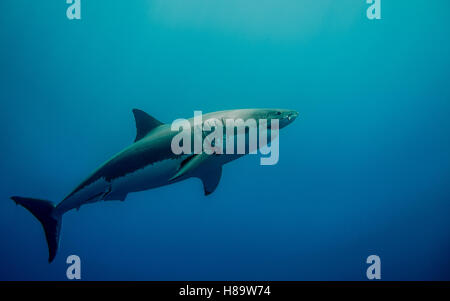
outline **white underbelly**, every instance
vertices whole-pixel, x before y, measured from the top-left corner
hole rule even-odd
[[[118,193],[124,193],[141,191],[161,186],[168,184],[168,180],[175,174],[179,167],[185,156],[175,159],[169,159],[157,162],[140,169],[121,177],[114,179],[111,183],[113,192]]]

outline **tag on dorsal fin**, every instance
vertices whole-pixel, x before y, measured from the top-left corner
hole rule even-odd
[[[133,109],[133,113],[135,118],[136,124],[137,133],[136,135],[135,142],[143,138],[144,137],[151,131],[157,127],[163,124],[163,123],[141,110],[137,109]]]

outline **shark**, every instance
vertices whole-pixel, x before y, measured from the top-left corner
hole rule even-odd
[[[176,154],[172,151],[171,145],[173,138],[179,133],[173,130],[171,125],[160,121],[140,109],[133,109],[136,126],[136,137],[133,143],[112,157],[95,170],[60,202],[56,204],[48,200],[26,197],[14,196],[10,197],[15,203],[25,208],[38,219],[43,228],[48,246],[48,263],[52,262],[56,256],[58,249],[63,215],[73,209],[78,209],[83,205],[103,201],[124,201],[129,193],[143,191],[171,184],[194,177],[202,180],[205,196],[214,192],[221,179],[223,165],[244,156],[246,154],[205,154],[205,152],[190,154],[186,153]],[[246,120],[250,119],[259,120],[278,120],[279,129],[283,128],[292,123],[298,115],[297,111],[282,109],[239,109],[214,112],[203,115],[203,121],[213,118],[217,120],[236,119]],[[187,121],[195,127],[194,117]]]

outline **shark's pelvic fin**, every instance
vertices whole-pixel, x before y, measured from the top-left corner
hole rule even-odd
[[[141,110],[137,109],[133,109],[133,113],[135,118],[136,124],[137,133],[136,135],[135,142],[138,141],[147,135],[149,132],[163,124],[163,123]]]
[[[205,171],[200,175],[197,177],[201,179],[203,183],[205,196],[206,196],[214,192],[218,185],[220,181],[222,173],[222,166],[219,166],[219,167]]]
[[[211,194],[216,188],[219,184],[222,172],[222,165],[216,165],[210,166],[207,161],[213,158],[214,155],[210,155],[202,153],[190,157],[183,162],[175,175],[171,177],[169,181],[173,181],[178,179],[182,177],[188,178],[189,177],[196,177],[202,180],[204,187],[205,196]]]
[[[10,198],[17,204],[22,206],[31,212],[40,222],[43,226],[48,246],[49,252],[49,256],[48,261],[52,262],[56,255],[59,243],[60,230],[61,226],[61,216],[55,212],[55,206],[50,201],[30,198],[26,198],[14,196]]]

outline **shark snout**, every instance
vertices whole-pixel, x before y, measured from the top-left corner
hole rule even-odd
[[[287,117],[285,117],[289,120],[287,121],[291,121],[291,122],[295,120],[298,116],[300,114],[296,111],[289,111],[291,112],[287,113]]]
[[[280,128],[282,128],[290,124],[297,118],[299,114],[297,111],[291,110],[284,110],[279,113],[281,113],[279,119],[280,124]]]

